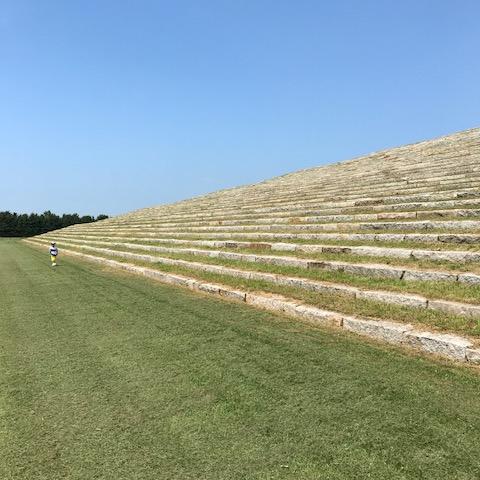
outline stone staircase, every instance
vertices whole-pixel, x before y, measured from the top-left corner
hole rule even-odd
[[[376,153],[345,162],[296,172],[253,185],[224,190],[173,204],[143,209],[91,224],[72,226],[30,239],[29,244],[44,245],[53,239],[58,243],[61,252],[142,274],[159,280],[240,301],[322,325],[333,325],[365,335],[470,362],[480,362],[480,129],[473,129],[445,137]]]

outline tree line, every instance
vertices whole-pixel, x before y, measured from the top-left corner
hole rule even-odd
[[[4,211],[0,213],[0,237],[24,237],[36,235],[61,228],[80,223],[89,223],[108,218],[108,216],[103,214],[96,217],[88,215],[80,216],[76,213],[70,214],[64,214],[60,216],[55,214],[50,211],[46,211],[41,214],[32,213],[30,214],[18,214],[15,212]]]

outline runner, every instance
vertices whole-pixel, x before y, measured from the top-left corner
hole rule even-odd
[[[50,247],[49,250],[51,260],[51,264],[53,268],[54,267],[57,265],[56,261],[58,254],[58,249],[55,242],[52,242]]]

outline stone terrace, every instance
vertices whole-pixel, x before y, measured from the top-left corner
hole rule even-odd
[[[76,225],[30,239],[35,244],[44,245],[51,240],[57,241],[61,251],[173,283],[239,300],[261,308],[277,311],[318,324],[335,325],[354,332],[472,362],[480,361],[480,155],[480,129],[473,129],[442,138],[375,153],[353,160],[296,172],[253,185],[225,190],[169,205],[147,208],[92,224]]]

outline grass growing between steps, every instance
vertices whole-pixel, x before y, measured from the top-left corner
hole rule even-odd
[[[0,445],[0,478],[12,480],[157,479],[334,479],[476,479],[480,474],[477,447],[480,440],[479,372],[444,362],[426,359],[357,339],[344,333],[319,330],[243,306],[211,299],[132,276],[107,272],[81,261],[61,258],[57,269],[50,268],[47,255],[18,242],[0,242],[0,335],[2,342],[0,361]]]
[[[398,258],[383,256],[360,255],[345,253],[330,253],[324,252],[318,253],[295,251],[295,252],[272,250],[269,248],[243,248],[239,247],[229,248],[223,248],[203,246],[191,246],[172,244],[159,244],[158,246],[170,248],[196,248],[204,250],[213,250],[230,251],[240,253],[266,255],[284,256],[316,260],[335,261],[353,263],[377,263],[408,268],[431,270],[442,270],[459,273],[469,272],[474,273],[480,273],[480,264],[476,262],[454,262],[443,260],[435,260],[408,258]],[[123,247],[111,247],[117,249]]]
[[[208,282],[218,283],[253,292],[258,291],[284,295],[293,299],[325,309],[349,314],[393,321],[424,325],[436,330],[466,334],[476,337],[480,337],[480,320],[456,316],[433,310],[410,308],[386,303],[354,298],[340,294],[332,294],[325,292],[315,292],[292,286],[278,285],[269,281],[238,278],[227,274],[221,274],[201,271],[190,267],[165,265],[161,263],[154,263],[137,260],[124,259],[116,256],[91,252],[95,256],[106,258],[125,263],[132,263],[166,272],[176,273]],[[78,252],[83,250],[74,248],[70,249]]]
[[[153,252],[141,250],[101,246],[114,251],[124,251],[131,253],[197,262],[214,265],[221,265],[234,268],[287,275],[316,280],[345,284],[365,289],[384,290],[401,293],[411,293],[423,295],[431,299],[441,299],[476,304],[480,304],[480,285],[452,282],[416,281],[407,281],[385,278],[377,278],[350,274],[345,272],[316,269],[308,269],[296,267],[274,265],[265,263],[210,257],[203,255],[195,255],[187,253],[175,253]],[[94,255],[103,255],[103,253],[97,252],[78,246],[68,245],[68,249],[90,253]],[[139,261],[126,259],[130,262],[137,263]],[[121,259],[118,256],[111,258]]]

